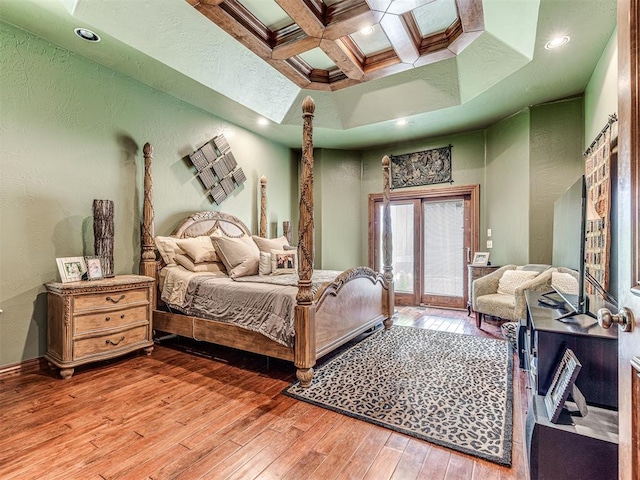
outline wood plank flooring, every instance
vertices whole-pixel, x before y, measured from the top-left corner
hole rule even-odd
[[[46,368],[0,376],[0,480],[21,479],[154,479],[400,479],[528,479],[523,444],[524,380],[514,357],[514,404],[513,467],[507,468],[425,442],[281,395],[281,391],[294,379],[292,364],[220,347],[197,344],[199,353],[193,353],[193,345],[185,342],[180,346],[165,344],[157,346],[151,356],[136,355],[78,368],[71,380],[62,380]],[[400,307],[396,324],[490,337],[502,338],[498,321],[484,320],[482,330],[476,330],[474,319],[461,311]]]

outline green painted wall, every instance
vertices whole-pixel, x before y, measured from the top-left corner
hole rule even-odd
[[[314,197],[315,209],[314,213],[315,225],[315,260],[316,268],[335,270],[343,270],[366,263],[361,263],[361,240],[363,234],[359,229],[361,218],[366,217],[366,209],[361,202],[361,153],[357,151],[347,151],[327,149],[316,149],[314,153]]]
[[[481,247],[486,246],[484,242],[487,227],[491,229],[493,246],[489,260],[496,265],[528,263],[529,253],[529,193],[530,189],[529,170],[529,138],[530,118],[528,109],[494,125],[486,131],[486,175],[483,207],[485,229],[482,236]]]
[[[583,102],[582,98],[563,101],[530,108],[530,153],[529,176],[530,181],[529,220],[529,263],[552,264],[553,236],[553,221],[554,203],[575,181],[584,172],[584,162],[582,154],[583,134]]]
[[[259,203],[259,177],[264,174],[269,178],[269,221],[274,232],[276,223],[281,234],[281,220],[290,220],[297,208],[295,184],[296,162],[291,150],[244,130],[169,96],[0,22],[0,96],[2,116],[0,127],[0,308],[4,311],[0,319],[0,366],[44,355],[46,340],[46,297],[44,283],[58,279],[55,257],[93,255],[92,224],[92,199],[112,199],[115,204],[115,245],[114,260],[116,273],[137,272],[139,257],[139,231],[143,177],[142,145],[149,140],[155,148],[153,168],[156,234],[168,234],[187,212],[219,209],[206,198],[192,167],[182,158],[220,132],[226,135],[237,160],[249,180],[221,205],[224,211],[238,215],[256,232]]]

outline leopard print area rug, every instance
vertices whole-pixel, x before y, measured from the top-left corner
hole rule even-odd
[[[304,390],[297,381],[282,391],[286,395],[411,436],[503,465],[511,466],[513,392],[512,387],[512,357],[506,341],[403,326],[394,326],[389,330],[381,330],[344,351],[317,368],[311,386]]]

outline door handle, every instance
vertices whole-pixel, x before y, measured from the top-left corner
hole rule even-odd
[[[609,329],[614,324],[618,324],[620,331],[625,332],[631,332],[635,323],[635,319],[632,311],[625,307],[620,307],[618,314],[612,314],[610,310],[606,308],[602,308],[598,310],[597,315],[598,324],[605,329]]]

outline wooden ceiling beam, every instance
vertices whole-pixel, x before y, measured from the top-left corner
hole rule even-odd
[[[398,57],[404,63],[412,64],[420,57],[419,49],[403,16],[386,14],[382,19],[380,24],[390,42]]]
[[[332,17],[328,17],[328,22],[323,35],[323,39],[335,40],[358,31],[363,28],[379,23],[383,16],[383,12],[374,11],[370,10],[367,4],[363,1],[362,3],[349,10]]]
[[[485,30],[484,17],[482,2],[482,0],[456,0],[457,7],[464,32],[477,32]]]
[[[341,40],[330,41],[332,40],[323,39],[320,43],[320,47],[344,74],[349,78],[359,80],[363,77],[364,73],[363,65],[358,60],[356,56],[345,45]]]
[[[265,39],[259,37],[252,31],[241,24],[229,13],[218,6],[214,6],[202,3],[198,3],[195,7],[198,11],[256,54],[265,60],[271,58],[271,48]]]
[[[273,49],[272,54],[272,59],[284,60],[317,47],[320,45],[321,38],[305,36],[304,37],[291,41],[276,45]]]
[[[321,6],[317,5],[313,2],[308,2],[297,0],[276,0],[276,2],[309,37],[313,37],[322,38],[325,27],[323,21],[323,12],[320,10]]]

